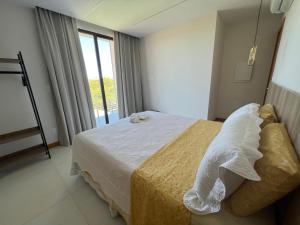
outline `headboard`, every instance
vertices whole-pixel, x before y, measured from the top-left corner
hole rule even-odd
[[[286,124],[289,134],[298,153],[300,158],[300,94],[297,93],[280,86],[272,82],[271,81],[269,88],[266,103],[270,103],[274,105],[277,114],[280,119],[280,121]]]
[[[287,89],[272,82],[271,81],[269,88],[266,103],[270,103],[274,105],[276,111],[281,122],[285,123],[287,127],[290,136],[300,159],[300,94]],[[279,224],[286,225],[300,225],[300,216],[299,212],[300,204],[300,187],[298,189],[281,200],[277,205],[277,211],[276,213]]]

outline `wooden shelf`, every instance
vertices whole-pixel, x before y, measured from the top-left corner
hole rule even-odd
[[[35,135],[40,134],[41,131],[40,131],[39,127],[31,127],[33,128],[29,128],[22,130],[9,133],[0,135],[0,144],[3,144],[11,142]]]
[[[33,160],[44,158],[45,158],[46,154],[46,148],[43,144],[39,144],[39,145],[32,146],[32,147],[21,150],[14,153],[10,154],[0,157],[0,171],[15,167],[20,166],[25,163],[29,163]]]
[[[18,59],[2,58],[0,58],[0,63],[12,63],[19,64],[20,62],[20,60]]]
[[[21,70],[20,71],[16,70],[12,71],[4,70],[6,71],[0,71],[0,74],[22,74],[21,78],[23,84],[27,89],[30,100],[32,106],[36,121],[38,126],[25,129],[4,134],[0,134],[0,145],[30,137],[37,135],[40,135],[42,142],[42,147],[50,160],[51,156],[48,147],[47,141],[43,130],[41,121],[36,104],[33,93],[25,66],[25,64],[20,50],[17,55],[17,59],[7,58],[0,58],[0,63],[8,63],[15,64],[19,66]],[[40,145],[27,149],[20,150],[24,154],[29,151],[39,151],[41,147]],[[12,156],[7,156],[10,157]]]

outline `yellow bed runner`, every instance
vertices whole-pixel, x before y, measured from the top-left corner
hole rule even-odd
[[[186,130],[173,141],[166,145],[155,154],[149,158],[137,169],[134,172],[131,179],[131,217],[132,225],[189,225],[191,216],[190,212],[183,206],[183,195],[193,184],[196,173],[200,162],[204,155],[209,144],[219,131],[223,123],[209,121],[199,120]]]

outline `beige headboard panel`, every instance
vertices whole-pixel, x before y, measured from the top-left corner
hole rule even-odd
[[[281,121],[285,123],[288,129],[289,134],[300,157],[300,94],[297,93],[280,86],[272,82],[269,87],[266,103],[270,103],[274,105],[277,113]],[[280,225],[300,225],[300,216],[299,212],[300,204],[300,187],[292,193],[284,198],[277,204],[276,211],[277,218]]]
[[[280,86],[274,83],[270,83],[268,94],[267,96],[266,103],[270,103],[274,105],[277,113],[281,121],[285,123],[288,129],[289,134],[298,153],[300,158],[300,94],[297,93]]]

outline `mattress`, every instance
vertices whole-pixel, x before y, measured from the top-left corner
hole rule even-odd
[[[130,123],[128,118],[123,119],[114,124],[108,125],[103,128],[98,128],[87,131],[80,134],[75,137],[72,148],[72,174],[78,174],[84,172],[89,175],[90,179],[86,179],[102,198],[108,202],[112,210],[118,210],[128,223],[130,215],[130,185],[132,172],[149,157],[174,139],[182,132],[196,121],[185,117],[149,111],[145,113],[150,117],[141,123]],[[244,218],[236,217],[229,213],[225,208],[220,213],[203,216],[192,215],[192,225],[228,225],[246,225],[250,224],[263,225],[275,225],[273,212],[271,209],[267,209],[255,215]]]

